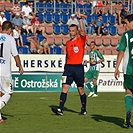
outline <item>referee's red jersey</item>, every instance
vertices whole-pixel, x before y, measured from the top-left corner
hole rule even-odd
[[[86,39],[86,35],[84,36],[80,36],[75,40],[74,41],[72,40],[67,41],[66,44],[66,64],[74,64],[72,65],[77,64],[82,64],[83,59],[84,55],[84,50]]]

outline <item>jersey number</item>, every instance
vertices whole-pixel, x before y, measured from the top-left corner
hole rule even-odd
[[[125,36],[127,40],[128,43],[128,34],[126,32]],[[133,43],[133,38],[130,38],[130,43]],[[133,54],[133,49],[132,47],[131,54],[132,56]]]
[[[3,57],[3,43],[1,43],[0,46],[0,57]]]

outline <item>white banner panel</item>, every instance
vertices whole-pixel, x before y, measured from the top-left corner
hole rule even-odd
[[[20,55],[21,61],[23,67],[25,72],[63,72],[64,68],[65,60],[65,55],[39,55],[30,54],[26,55]],[[116,64],[116,56],[111,55],[107,55],[103,57],[105,58],[105,62],[101,63],[101,68],[100,72],[114,72]],[[15,63],[13,59],[12,64],[12,72],[17,72],[18,70],[18,68],[17,68]],[[85,55],[84,58],[84,60],[89,60],[89,56],[87,55]],[[89,65],[88,63],[86,67],[85,65],[85,71],[87,71],[89,69]],[[121,65],[120,67],[120,72],[121,70]]]
[[[123,85],[123,75],[121,72],[120,77],[117,81],[114,77],[114,73],[100,73],[99,76],[97,83],[98,87],[98,92],[124,92]]]

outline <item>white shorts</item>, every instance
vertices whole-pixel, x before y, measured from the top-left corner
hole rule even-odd
[[[0,91],[5,94],[5,93],[12,94],[13,92],[12,78],[13,77],[8,77],[0,76]]]

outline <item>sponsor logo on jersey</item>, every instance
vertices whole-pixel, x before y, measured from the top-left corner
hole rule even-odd
[[[77,46],[74,47],[74,52],[77,53],[79,52],[79,50]]]
[[[6,39],[6,37],[4,36],[0,36],[0,41],[5,41]]]

